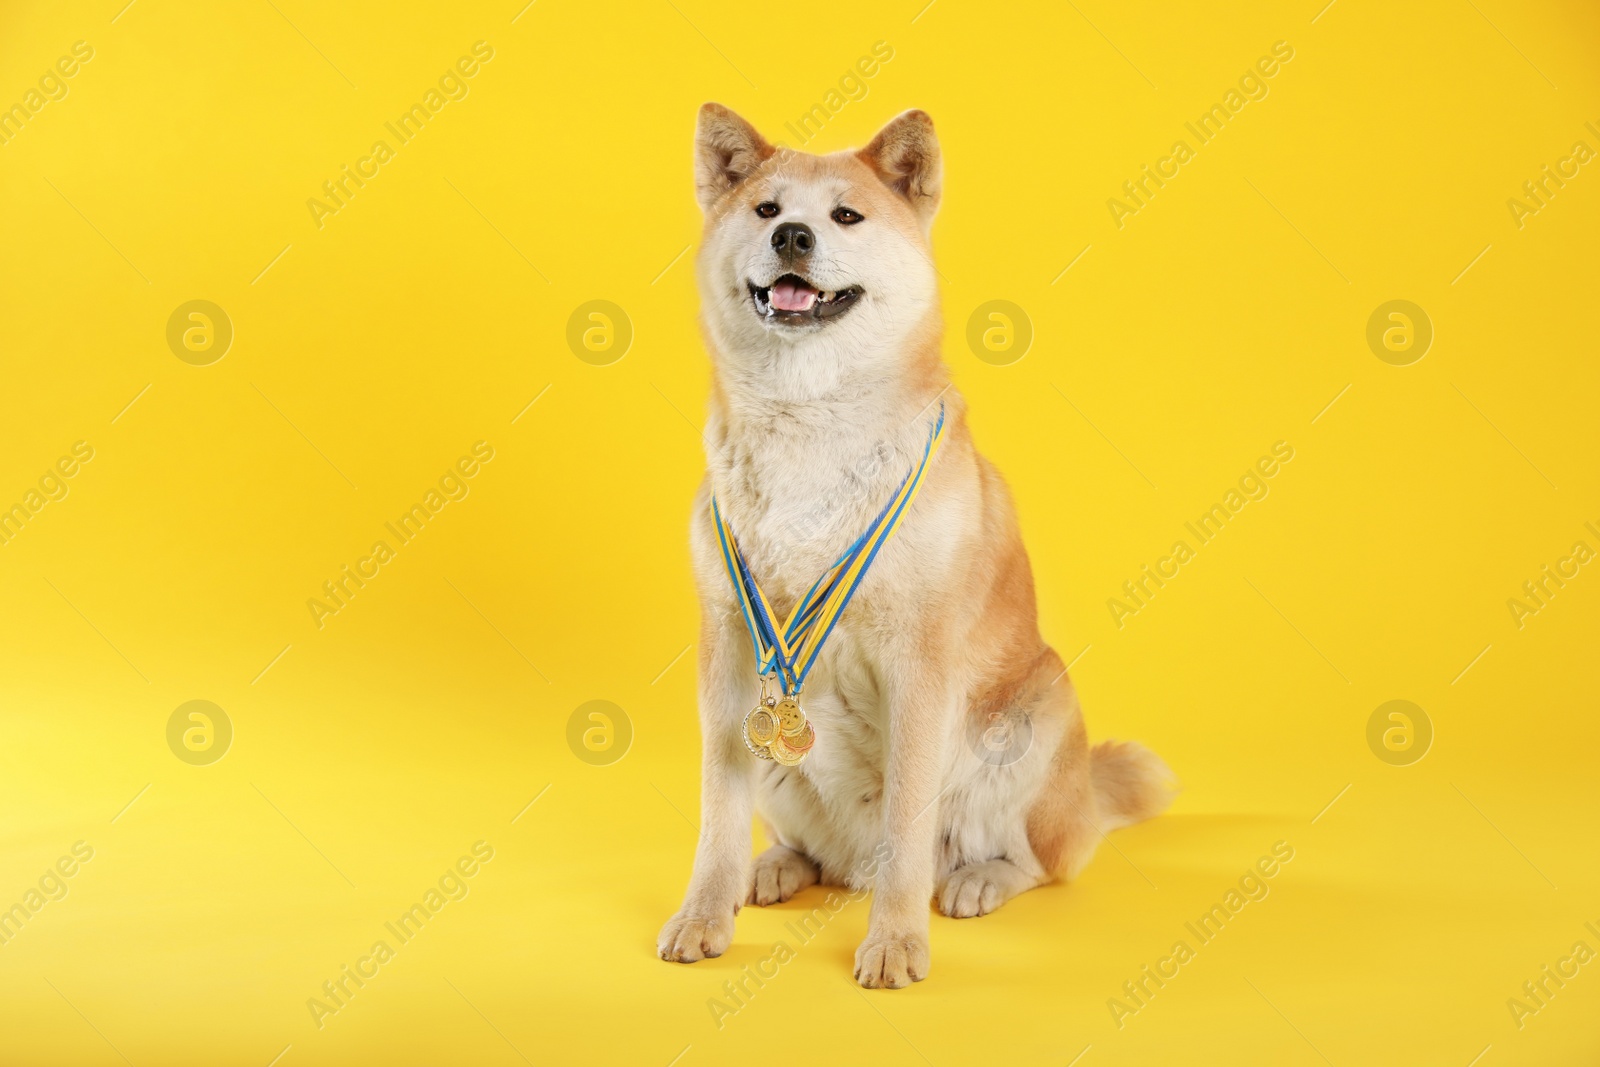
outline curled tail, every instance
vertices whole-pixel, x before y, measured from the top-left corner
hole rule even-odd
[[[1135,742],[1105,741],[1094,746],[1090,754],[1090,776],[1097,803],[1101,831],[1108,831],[1148,819],[1164,811],[1178,792],[1172,772],[1160,758],[1144,746]]]

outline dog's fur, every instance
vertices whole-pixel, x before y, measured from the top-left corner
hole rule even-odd
[[[711,103],[699,112],[695,186],[707,220],[698,259],[703,329],[715,370],[707,436],[709,471],[694,503],[691,540],[702,614],[699,666],[703,760],[702,829],[686,899],[658,937],[661,958],[690,963],[726,950],[740,905],[778,903],[816,882],[874,888],[868,933],[856,954],[855,976],[862,986],[900,988],[928,974],[929,899],[952,918],[984,915],[1030,887],[1080,872],[1105,832],[1158,814],[1170,800],[1167,769],[1154,754],[1134,743],[1089,744],[1074,690],[1061,660],[1038,633],[1033,580],[1007,488],[994,467],[977,452],[940,353],[942,326],[928,234],[941,195],[941,159],[930,118],[917,110],[898,116],[862,151],[815,156],[772,147],[742,117]],[[948,430],[916,502],[857,592],[808,681],[802,703],[817,732],[810,758],[794,769],[755,759],[742,742],[742,719],[758,697],[752,650],[720,553],[709,500],[715,496],[780,618],[872,520],[921,456],[942,403]],[[853,306],[827,320],[788,325],[763,315],[752,293],[790,271],[820,290],[860,289]],[[785,221],[809,225],[816,244],[803,259],[783,258],[770,238]],[[760,813],[774,846],[750,863],[752,812]],[[831,217],[843,205],[865,217],[849,226]],[[775,218],[757,213],[762,204],[779,205]]]

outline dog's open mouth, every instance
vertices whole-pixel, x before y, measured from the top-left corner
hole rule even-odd
[[[831,319],[841,314],[853,305],[863,293],[860,287],[854,286],[832,291],[819,290],[804,279],[792,273],[782,275],[765,288],[748,283],[756,313],[769,321],[785,325],[799,325]]]

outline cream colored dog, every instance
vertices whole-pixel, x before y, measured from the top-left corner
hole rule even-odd
[[[658,936],[662,959],[691,963],[726,951],[741,904],[775,904],[818,882],[874,889],[867,936],[856,952],[855,977],[865,987],[901,988],[929,973],[929,901],[956,918],[984,915],[1026,889],[1082,870],[1105,832],[1157,814],[1170,802],[1167,768],[1137,743],[1104,742],[1090,749],[1077,700],[1061,660],[1038,633],[1032,576],[1006,485],[974,446],[940,351],[942,324],[928,234],[942,191],[940,156],[931,120],[919,110],[896,117],[864,150],[817,157],[774,147],[731,110],[709,103],[700,110],[696,140],[696,187],[706,220],[697,266],[714,380],[707,431],[709,471],[694,503],[691,541],[702,614],[699,705],[703,740],[702,828],[686,899]],[[872,521],[922,456],[942,404],[948,429],[917,500],[876,561],[829,640],[801,698],[817,737],[808,759],[795,768],[756,759],[743,743],[742,719],[759,697],[754,652],[724,566],[711,507],[713,492],[754,574],[782,617]],[[752,812],[760,813],[773,846],[751,862]]]

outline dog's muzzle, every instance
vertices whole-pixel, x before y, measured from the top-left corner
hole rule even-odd
[[[833,291],[819,290],[797,274],[785,274],[776,279],[768,286],[762,287],[747,282],[755,311],[768,322],[792,326],[826,321],[845,313],[862,295],[861,287],[853,286]]]

